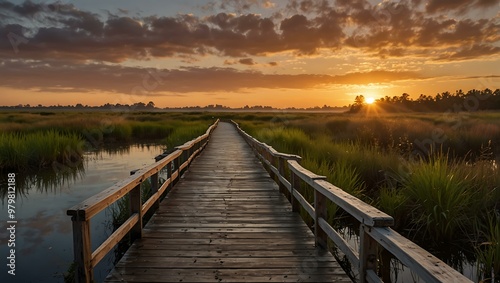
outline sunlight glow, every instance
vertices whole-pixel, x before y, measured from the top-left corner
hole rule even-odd
[[[371,97],[367,97],[369,98],[365,98],[367,99],[365,100],[367,104],[373,104],[375,102],[375,98]]]

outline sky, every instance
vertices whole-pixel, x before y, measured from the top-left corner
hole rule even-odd
[[[231,107],[263,105],[281,108],[289,107],[340,106],[351,104],[357,95],[376,98],[407,94],[416,99],[420,94],[433,95],[446,91],[500,88],[500,0],[404,0],[400,1],[350,0],[230,0],[212,1],[185,0],[41,1],[0,1],[0,105],[75,105],[130,104],[153,101],[157,107],[201,106],[219,104]]]

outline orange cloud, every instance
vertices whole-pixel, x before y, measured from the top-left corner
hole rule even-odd
[[[93,64],[69,65],[58,62],[38,62],[6,61],[0,67],[0,75],[2,79],[2,86],[18,89],[30,90],[37,89],[41,91],[62,92],[78,92],[101,91],[129,94],[138,94],[142,92],[159,95],[170,92],[178,93],[223,91],[236,92],[251,89],[265,88],[270,89],[307,89],[320,88],[330,85],[353,84],[385,83],[403,80],[416,80],[425,79],[421,74],[410,72],[375,71],[363,73],[351,73],[343,75],[328,75],[306,74],[295,75],[279,74],[265,74],[255,71],[241,71],[231,68],[209,68],[187,67],[179,69],[154,69]]]

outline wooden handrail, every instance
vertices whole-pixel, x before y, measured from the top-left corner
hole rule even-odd
[[[256,139],[242,130],[236,122],[232,121],[240,134],[253,149],[257,156],[267,167],[271,175],[276,177],[281,193],[286,193],[292,205],[292,211],[299,211],[300,206],[315,220],[314,231],[316,244],[326,248],[328,239],[332,240],[338,249],[346,255],[353,267],[357,267],[360,275],[360,282],[384,282],[378,275],[378,248],[382,247],[413,271],[426,282],[473,282],[428,252],[390,228],[394,223],[393,217],[351,195],[325,180],[325,177],[316,174],[304,168],[299,164],[301,156],[279,153],[270,146]],[[349,244],[332,226],[326,219],[327,212],[326,201],[331,201],[353,217],[360,223],[360,237],[359,250]],[[314,190],[314,202],[311,206],[304,196],[300,194],[301,182]],[[287,168],[291,176],[286,176]]]
[[[67,210],[67,215],[72,216],[73,230],[74,261],[76,265],[75,282],[93,282],[93,269],[104,257],[117,244],[130,232],[133,239],[142,237],[142,217],[150,210],[157,207],[162,196],[182,174],[182,170],[187,167],[198,153],[205,148],[211,134],[218,124],[218,120],[207,129],[206,133],[182,145],[175,148],[176,150],[165,156],[158,158],[156,162],[139,170],[133,171],[131,176],[78,204]],[[90,222],[91,218],[126,195],[129,194],[130,204],[130,217],[115,231],[92,253],[91,245]],[[152,195],[142,203],[140,191],[141,183],[151,176]],[[168,178],[158,188],[159,173],[162,169],[166,169]]]

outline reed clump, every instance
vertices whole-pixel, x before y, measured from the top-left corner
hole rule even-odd
[[[27,133],[4,133],[0,134],[0,170],[14,170],[18,171],[36,168],[50,167],[55,162],[63,163],[74,162],[82,157],[83,153],[84,143],[82,137],[74,133],[70,133],[60,132],[56,130],[48,130],[50,131]]]

